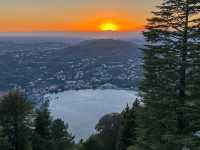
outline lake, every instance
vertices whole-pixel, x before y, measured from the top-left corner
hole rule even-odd
[[[51,111],[54,118],[60,118],[64,120],[65,122],[69,124],[69,128],[71,133],[76,136],[76,141],[80,140],[82,138],[86,138],[90,135],[95,132],[94,128],[99,119],[104,115],[110,113],[116,112],[120,112],[125,108],[126,104],[132,105],[137,96],[137,92],[128,90],[122,90],[108,89],[104,90],[98,89],[100,90],[71,90],[62,92],[55,94],[49,94],[45,96],[47,96],[51,99],[50,106],[50,111]]]

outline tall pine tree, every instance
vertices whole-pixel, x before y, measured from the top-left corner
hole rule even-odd
[[[144,77],[140,88],[145,107],[138,122],[139,127],[138,130],[138,149],[151,150],[181,150],[184,148],[188,148],[191,150],[200,148],[200,139],[195,133],[200,130],[200,49],[200,0],[163,0],[162,4],[156,8],[158,10],[153,12],[153,17],[148,20],[148,24],[144,33],[147,42],[146,47],[144,50]]]
[[[35,128],[34,130],[33,141],[33,150],[50,150],[52,149],[51,140],[51,126],[52,120],[49,109],[49,101],[47,101],[42,104],[40,108],[36,110]]]
[[[134,145],[136,142],[136,127],[137,129],[136,122],[136,113],[138,106],[139,108],[139,102],[137,98],[136,100],[133,104],[132,108],[129,108],[128,104],[125,109],[122,111],[121,116],[121,121],[119,129],[119,133],[117,141],[116,149],[119,150],[125,150],[130,146]]]
[[[33,110],[33,106],[32,104],[27,98],[24,94],[17,90],[10,92],[6,95],[1,98],[0,101],[0,120],[1,136],[4,136],[1,139],[2,144],[0,148],[7,147],[8,150],[26,150],[27,145],[31,144],[30,143],[31,134],[32,130]]]
[[[53,150],[71,150],[74,145],[74,136],[71,135],[68,131],[68,125],[64,123],[64,121],[60,119],[57,119],[53,121],[51,127],[51,138],[52,142]]]

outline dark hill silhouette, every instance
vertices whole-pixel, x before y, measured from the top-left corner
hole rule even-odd
[[[141,54],[139,53],[141,53],[137,45],[130,42],[118,40],[108,39],[98,39],[96,40],[84,41],[77,45],[68,47],[63,51],[59,51],[61,52],[63,56],[68,56],[72,58],[74,57],[79,58],[90,58],[92,57],[99,58],[101,57],[108,58],[110,62],[110,60],[125,60],[128,58],[136,58],[140,56]]]
[[[48,92],[48,90],[55,91],[60,91],[70,89],[87,89],[103,87],[107,86],[112,87],[131,89],[136,88],[140,74],[140,58],[141,52],[136,44],[129,42],[119,40],[105,39],[95,39],[97,40],[83,41],[76,45],[65,47],[65,44],[54,43],[22,44],[5,44],[5,50],[0,53],[0,66],[1,70],[0,75],[0,91],[9,89],[15,86],[19,86],[26,89],[42,89]],[[10,66],[9,67],[5,67],[4,63]]]

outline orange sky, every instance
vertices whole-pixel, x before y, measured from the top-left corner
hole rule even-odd
[[[113,23],[119,26],[120,31],[135,31],[142,30],[146,22],[145,21],[150,15],[150,11],[154,8],[155,4],[155,0],[139,0],[141,1],[133,0],[33,0],[8,0],[4,1],[0,1],[0,32],[34,32],[43,31],[82,31],[80,32],[89,31],[99,31],[99,26],[104,23],[109,22]]]

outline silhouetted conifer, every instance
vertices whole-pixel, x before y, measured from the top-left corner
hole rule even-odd
[[[120,125],[118,138],[116,148],[118,150],[125,150],[130,146],[135,144],[136,140],[136,111],[139,106],[139,102],[137,98],[136,100],[133,104],[132,108],[129,108],[128,104],[125,109],[122,111],[121,116],[121,123]]]
[[[32,104],[27,98],[24,94],[17,90],[10,92],[4,96],[0,99],[0,122],[1,134],[2,138],[0,138],[0,143],[2,144],[0,148],[7,148],[7,150],[26,150],[27,145],[29,145],[32,131],[33,110],[33,106]]]
[[[195,150],[200,149],[200,139],[195,133],[200,130],[200,116],[199,118],[200,110],[200,0],[163,0],[162,4],[156,8],[158,9],[153,12],[153,17],[148,20],[148,24],[144,33],[147,43],[144,50],[144,77],[140,87],[141,93],[145,107],[142,115],[140,115],[138,134],[139,149],[144,150],[182,150],[186,148],[190,150]]]

